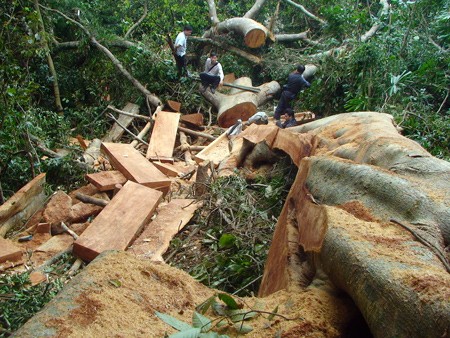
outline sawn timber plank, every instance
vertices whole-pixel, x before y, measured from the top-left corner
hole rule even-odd
[[[170,188],[171,180],[160,171],[137,150],[131,144],[113,143],[102,143],[101,148],[103,152],[107,155],[113,167],[118,170],[128,179],[137,183],[139,183],[147,187],[153,188],[167,193]]]
[[[180,120],[180,114],[171,112],[161,111],[156,115],[155,124],[151,135],[146,157],[148,159],[164,162],[173,162],[173,150],[175,143],[179,120]]]
[[[126,183],[127,179],[120,171],[114,170],[109,171],[103,171],[95,173],[90,174],[86,174],[86,179],[95,186],[98,190],[102,192],[111,190],[115,190],[114,189],[117,183],[123,185]]]
[[[102,252],[106,250],[125,250],[136,237],[142,229],[150,220],[162,197],[162,192],[158,191],[130,181],[128,181],[94,220],[91,224],[74,243],[73,248],[74,255],[86,261],[91,261]]]

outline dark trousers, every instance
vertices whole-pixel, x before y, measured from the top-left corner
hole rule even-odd
[[[201,81],[202,85],[205,87],[211,86],[213,89],[217,88],[220,82],[220,76],[216,76],[208,74],[204,72],[203,72],[199,74]]]
[[[181,77],[183,76],[183,70],[185,74],[188,75],[188,72],[186,66],[186,55],[181,56],[177,55],[175,55],[175,58],[178,72],[178,76]]]
[[[287,90],[284,90],[281,94],[281,96],[278,104],[275,110],[274,115],[275,120],[279,120],[281,116],[287,108],[291,108],[290,102],[294,99],[296,95],[291,92]]]

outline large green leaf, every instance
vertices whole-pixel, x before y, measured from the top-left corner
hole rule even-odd
[[[156,311],[155,313],[158,318],[159,318],[169,325],[176,329],[180,331],[184,331],[188,330],[192,328],[192,326],[172,316],[162,313]]]
[[[195,338],[200,337],[200,329],[198,328],[190,328],[190,329],[178,332],[169,336],[169,338]]]
[[[219,293],[218,295],[219,299],[223,301],[229,308],[230,309],[234,310],[235,309],[239,309],[240,307],[236,301],[235,302],[234,298],[227,294],[223,293]]]
[[[202,332],[206,332],[210,330],[211,326],[211,320],[208,318],[197,312],[194,312],[193,315],[192,322],[194,327],[196,328],[200,328]]]

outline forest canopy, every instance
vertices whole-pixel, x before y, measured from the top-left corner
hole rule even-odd
[[[182,102],[182,113],[208,112],[209,104],[198,91],[195,81],[189,78],[178,79],[174,60],[166,40],[168,33],[173,40],[186,24],[193,26],[193,34],[188,41],[188,68],[194,72],[200,71],[206,56],[212,49],[218,53],[225,72],[250,77],[255,85],[277,80],[282,86],[297,63],[314,64],[318,69],[310,89],[302,93],[295,104],[295,111],[312,111],[319,117],[354,111],[376,111],[392,114],[406,136],[418,142],[434,156],[448,160],[450,156],[449,90],[450,86],[450,4],[444,0],[392,1],[257,0],[253,3],[240,0],[177,1],[173,0],[112,1],[96,0],[92,1],[12,0],[1,3],[0,95],[0,203],[6,199],[38,173],[47,172],[48,181],[54,186],[75,184],[82,178],[83,168],[73,164],[82,151],[69,144],[69,138],[78,135],[88,138],[101,137],[111,124],[104,112],[109,103],[119,107],[130,101],[139,104],[142,110],[152,112],[159,101],[174,100]],[[260,47],[249,46],[242,35],[243,27],[231,27],[231,19],[260,24],[266,37]],[[58,148],[70,150],[67,156],[57,156],[51,151]]]

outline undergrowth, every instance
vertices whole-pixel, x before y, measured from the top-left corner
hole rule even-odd
[[[71,254],[65,254],[57,261],[43,270],[48,276],[48,281],[32,286],[29,277],[31,271],[20,273],[8,273],[0,275],[0,337],[8,337],[15,331],[21,327],[26,321],[32,317],[59,292],[64,287],[64,283],[67,279],[66,273],[72,265],[74,258]]]
[[[196,279],[209,287],[241,296],[253,295],[258,290],[264,267],[277,219],[284,204],[284,200],[295,177],[296,167],[290,163],[290,159],[286,158],[276,164],[268,171],[250,180],[238,175],[219,178],[209,185],[208,192],[204,197],[204,205],[201,211],[196,217],[194,223],[184,232],[172,241],[171,247],[166,254],[165,258],[170,264],[186,271]]]

